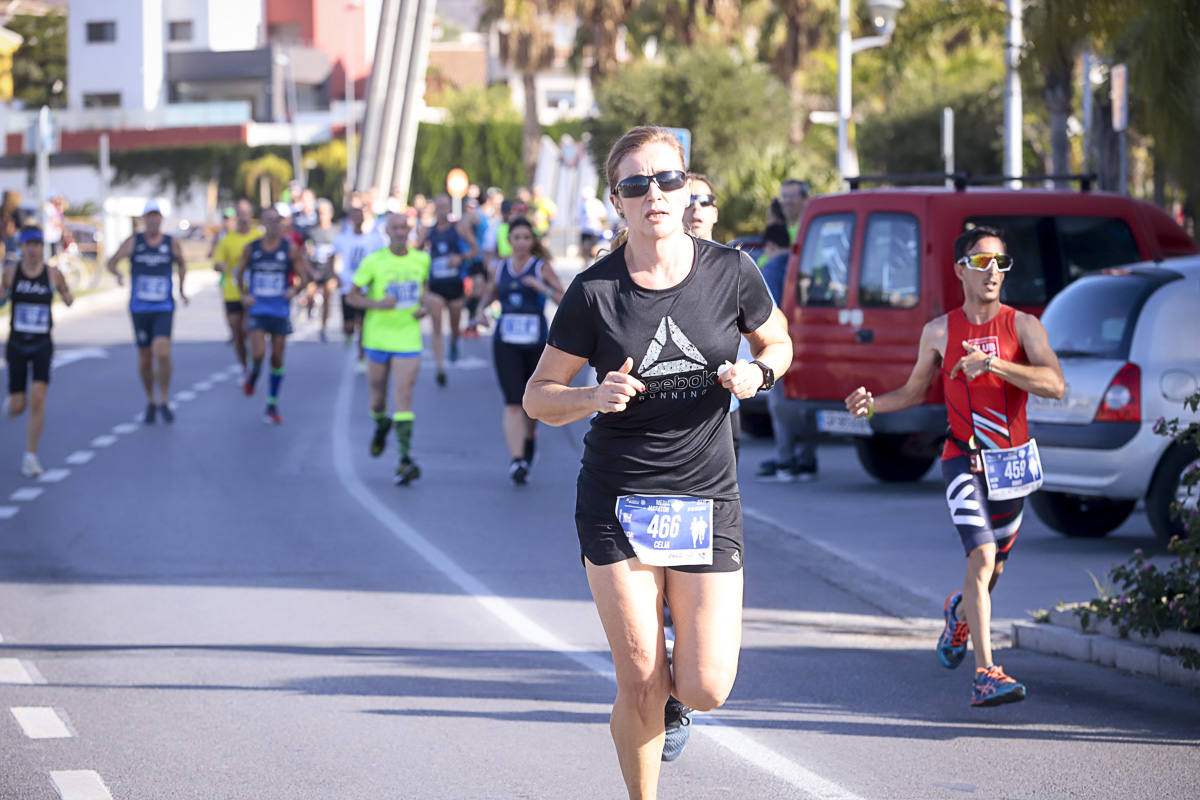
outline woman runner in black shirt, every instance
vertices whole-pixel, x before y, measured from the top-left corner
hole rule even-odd
[[[689,199],[682,148],[670,130],[647,126],[632,129],[614,145],[606,164],[612,202],[627,222],[627,241],[618,236],[613,252],[582,273],[568,288],[550,329],[548,344],[524,395],[524,407],[531,417],[559,426],[597,414],[585,439],[575,518],[587,577],[613,656],[618,687],[610,727],[630,798],[655,798],[660,762],[677,757],[688,735],[689,709],[711,710],[724,702],[735,680],[740,646],[743,581],[741,514],[728,413],[730,391],[743,400],[770,386],[789,367],[792,350],[783,315],[774,306],[759,271],[744,253],[686,235],[681,220]],[[676,633],[672,664],[667,658],[662,613],[664,598],[672,610]],[[598,386],[573,387],[569,385],[586,362],[603,378]],[[756,358],[751,362],[737,359],[739,334],[747,337]]]
[[[8,372],[8,394],[3,404],[6,416],[20,415],[28,405],[30,413],[27,429],[26,451],[22,458],[21,473],[27,477],[37,477],[44,472],[36,454],[44,423],[45,405],[53,355],[51,306],[54,292],[58,292],[66,305],[71,306],[74,298],[59,270],[43,263],[43,233],[38,227],[25,227],[19,235],[20,262],[4,267],[0,295],[11,301],[10,332],[6,348]],[[32,372],[32,384],[28,383]]]

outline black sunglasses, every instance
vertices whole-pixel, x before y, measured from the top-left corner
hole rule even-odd
[[[698,204],[702,207],[710,207],[715,205],[715,198],[710,194],[701,194],[697,195],[690,195],[689,204]]]
[[[671,170],[657,173],[651,176],[643,175],[636,175],[630,176],[618,182],[615,188],[618,195],[625,198],[638,197],[645,195],[649,190],[652,181],[664,192],[676,191],[684,187],[687,181],[686,172],[679,170]]]

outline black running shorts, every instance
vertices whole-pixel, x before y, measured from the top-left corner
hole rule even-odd
[[[155,312],[130,312],[135,335],[136,344],[138,348],[149,348],[155,339],[164,338],[170,339],[173,325],[173,311],[159,311]]]
[[[9,341],[6,347],[6,356],[8,376],[8,394],[18,394],[26,392],[30,373],[34,382],[49,383],[53,353],[52,339],[47,335],[42,341],[26,344]]]
[[[1006,500],[989,500],[982,473],[973,473],[970,469],[970,458],[964,454],[941,462],[946,489],[946,498],[953,522],[958,531],[967,555],[980,546],[989,543],[995,543],[997,547],[996,561],[1005,561],[1015,543],[1022,520],[1024,497]]]
[[[224,302],[226,314],[243,314],[245,309],[242,300],[236,300],[234,301],[226,301]]]
[[[544,348],[544,344],[533,346],[520,346],[503,343],[497,335],[493,340],[493,348],[494,366],[502,394],[506,405],[521,405],[526,385],[536,367]]]
[[[341,300],[342,319],[344,323],[357,322],[361,321],[364,317],[365,309],[355,307],[350,305],[347,301],[347,295],[343,294]]]
[[[458,300],[465,297],[465,291],[463,279],[456,278],[455,279],[446,281],[430,281],[428,285],[430,291],[435,294],[441,297],[448,302]]]
[[[592,488],[581,477],[577,484],[577,500],[575,517],[582,558],[596,565],[606,565],[637,557],[616,516],[616,497]],[[743,518],[739,500],[729,501],[713,500],[713,563],[709,565],[675,566],[668,569],[689,573],[734,572],[743,567]]]

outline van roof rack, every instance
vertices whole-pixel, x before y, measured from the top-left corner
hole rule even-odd
[[[1052,174],[1029,174],[1018,176],[988,175],[973,175],[968,172],[943,173],[932,172],[928,173],[910,173],[886,175],[862,175],[843,178],[848,184],[850,191],[858,191],[864,184],[881,185],[897,185],[902,186],[938,184],[951,180],[956,191],[964,191],[967,186],[979,186],[1000,185],[1016,180],[1027,182],[1064,181],[1077,182],[1081,192],[1089,192],[1099,177],[1094,173]]]

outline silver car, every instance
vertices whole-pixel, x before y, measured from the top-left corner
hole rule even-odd
[[[1050,528],[1069,536],[1101,537],[1122,524],[1142,498],[1155,534],[1164,542],[1185,529],[1170,508],[1175,501],[1194,511],[1197,506],[1196,492],[1181,485],[1181,477],[1190,467],[1199,465],[1200,452],[1153,431],[1158,418],[1179,419],[1181,423],[1200,421],[1182,402],[1200,388],[1200,256],[1172,259],[1168,264],[1140,263],[1078,279],[1053,298],[1042,317],[1051,344],[1061,362],[1068,389],[1060,401],[1029,396],[1028,413],[1031,435],[1037,439],[1045,474],[1043,488],[1030,499],[1035,512]]]

